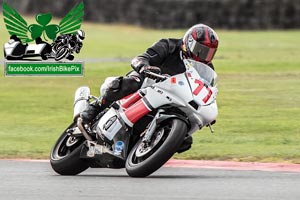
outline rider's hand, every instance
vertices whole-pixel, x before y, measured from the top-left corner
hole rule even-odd
[[[139,71],[145,66],[149,66],[149,62],[148,61],[144,59],[139,57],[134,57],[136,58],[132,59],[131,63],[131,67],[137,72],[141,72]]]
[[[145,66],[141,68],[139,72],[141,74],[147,77],[152,78],[156,78],[154,77],[150,77],[152,76],[146,73],[147,72],[152,72],[158,74],[162,73],[161,72],[160,68],[155,66]]]

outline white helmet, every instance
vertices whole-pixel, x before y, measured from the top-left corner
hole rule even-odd
[[[85,32],[82,30],[78,30],[76,34],[77,40],[81,41],[80,42],[85,39]]]

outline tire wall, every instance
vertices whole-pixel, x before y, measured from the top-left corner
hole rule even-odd
[[[105,23],[121,23],[139,25],[146,27],[167,29],[180,28],[186,28],[197,23],[204,23],[217,28],[230,29],[275,29],[300,28],[300,0],[84,0],[85,8],[85,21],[91,21]],[[49,0],[4,0],[11,6],[21,13],[26,14],[34,14],[50,12],[56,17],[61,18],[80,0],[61,0],[57,1]]]

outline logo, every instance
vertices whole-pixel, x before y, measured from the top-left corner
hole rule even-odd
[[[84,12],[84,4],[81,2],[72,8],[58,24],[52,23],[52,13],[40,13],[35,16],[36,23],[28,24],[26,21],[16,10],[4,2],[3,5],[3,13],[5,26],[10,36],[9,40],[4,44],[5,70],[5,75],[59,75],[83,75],[83,62],[69,62],[73,60],[76,54],[80,53],[85,37],[85,32],[80,29],[83,20]],[[68,62],[61,62],[66,59]],[[80,70],[78,67],[81,65]]]
[[[178,81],[178,84],[181,86],[185,85],[184,84],[184,82],[182,81]]]

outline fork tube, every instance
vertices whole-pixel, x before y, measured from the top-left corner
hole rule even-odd
[[[143,99],[141,99],[139,100],[123,112],[121,113],[120,114],[123,119],[126,123],[127,124],[131,127],[132,127],[135,122],[136,122],[141,118],[150,112],[152,109],[148,107]]]
[[[122,108],[126,109],[135,103],[140,99],[141,99],[143,95],[139,92],[136,92],[132,94],[127,96],[120,100],[120,101]]]

